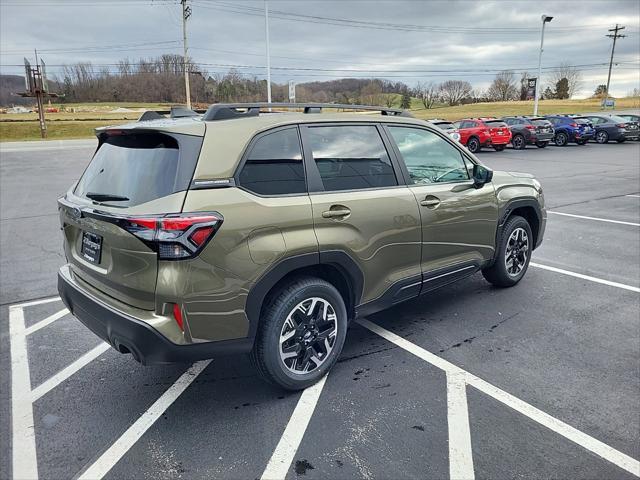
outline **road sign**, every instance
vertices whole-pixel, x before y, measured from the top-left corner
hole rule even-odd
[[[291,103],[295,103],[295,85],[294,81],[290,80],[289,83],[289,100]]]
[[[527,100],[533,99],[535,96],[536,86],[537,82],[537,78],[531,78],[527,79],[527,87],[526,96]]]

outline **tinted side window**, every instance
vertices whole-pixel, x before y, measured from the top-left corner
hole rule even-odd
[[[289,128],[264,135],[256,141],[249,152],[245,163],[239,175],[240,184],[245,188],[253,192],[263,195],[277,195],[302,193],[306,192],[305,176],[299,139],[296,128]]]
[[[391,162],[381,138],[375,126],[334,126],[308,127],[304,142],[308,141],[314,160],[319,172],[325,191],[334,191],[385,187],[397,185],[397,181]]]
[[[407,127],[388,126],[389,130],[400,152],[409,172],[410,178],[414,184],[424,184],[465,181],[470,179],[462,153],[447,141],[430,131]]]

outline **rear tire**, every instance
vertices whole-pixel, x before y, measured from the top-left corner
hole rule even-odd
[[[609,139],[609,136],[607,132],[603,130],[597,132],[595,138],[596,142],[600,144],[604,144],[608,143]]]
[[[517,134],[513,136],[512,141],[513,148],[516,150],[522,150],[526,148],[526,141],[523,135]]]
[[[478,139],[474,137],[473,137],[469,139],[467,143],[467,147],[470,152],[474,154],[479,152],[481,148],[481,147],[480,143]]]
[[[560,133],[557,133],[554,140],[556,145],[559,146],[563,147],[567,145],[568,143],[568,136],[567,134],[563,132],[558,132]]]
[[[533,248],[533,236],[529,223],[522,217],[515,215],[509,218],[502,231],[497,249],[496,259],[493,265],[481,271],[485,279],[497,287],[510,287],[516,285],[524,276],[528,268]]]
[[[576,141],[577,145],[585,145],[587,142],[587,140],[578,140],[580,141]]]
[[[251,358],[258,372],[265,380],[288,390],[300,390],[314,384],[327,374],[336,361],[342,350],[346,336],[348,321],[344,300],[336,288],[327,281],[313,277],[298,277],[285,285],[269,297],[262,312],[255,345],[251,353]]]
[[[619,143],[623,143],[627,140],[625,138],[621,138],[616,140],[618,144]]]
[[[505,149],[505,145],[495,145],[493,146],[494,150],[499,152],[504,150]]]
[[[549,143],[548,141],[544,141],[542,142],[536,142],[536,146],[539,148],[545,148]]]

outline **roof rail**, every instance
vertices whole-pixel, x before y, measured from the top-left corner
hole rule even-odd
[[[383,115],[393,115],[411,117],[413,116],[406,110],[390,108],[378,106],[324,103],[272,103],[262,102],[260,103],[236,103],[214,104],[209,107],[203,118],[204,121],[211,121],[258,116],[261,111],[272,108],[277,109],[302,109],[305,114],[314,113],[320,113],[324,108],[349,110],[378,111]]]

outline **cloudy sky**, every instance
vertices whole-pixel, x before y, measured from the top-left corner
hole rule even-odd
[[[612,41],[604,35],[617,23],[625,26],[626,38],[618,40],[611,89],[613,95],[620,96],[640,86],[640,0],[489,1],[453,0],[448,1],[418,0],[269,0],[272,80],[276,82],[323,80],[344,77],[379,77],[414,85],[419,81],[468,80],[475,88],[485,89],[497,71],[502,69],[535,72],[537,68],[542,13],[555,17],[546,29],[543,62],[543,81],[561,62],[576,65],[582,71],[583,81],[578,97],[590,96],[597,84],[605,83]],[[0,0],[0,51],[1,73],[20,74],[23,55],[31,57],[36,47],[47,63],[50,78],[60,71],[60,65],[83,61],[111,67],[122,58],[137,58],[182,51],[181,8],[179,0]],[[188,0],[193,13],[188,22],[189,55],[209,73],[225,72],[232,67],[247,75],[266,76],[264,0]]]

